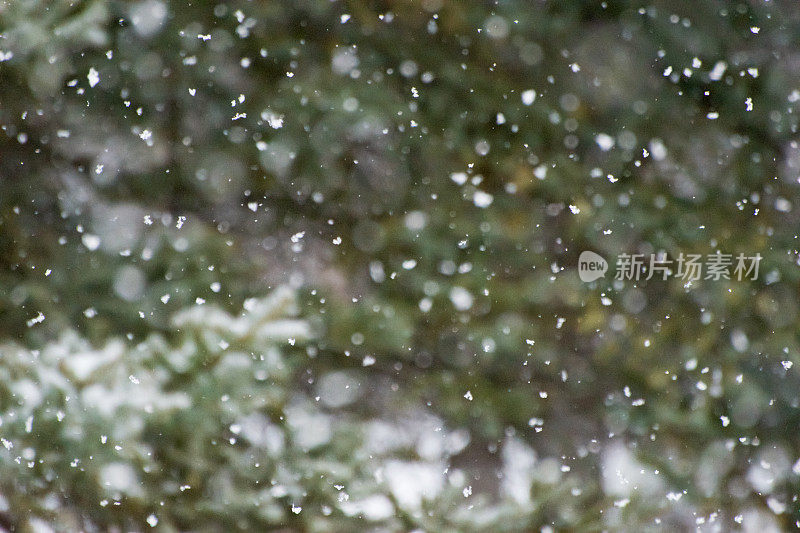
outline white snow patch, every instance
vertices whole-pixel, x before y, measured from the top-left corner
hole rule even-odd
[[[459,286],[455,286],[450,291],[449,298],[456,309],[460,311],[465,311],[470,309],[473,304],[474,298],[468,290]]]
[[[474,193],[473,197],[473,201],[474,205],[480,208],[484,208],[488,207],[492,204],[493,200],[493,195],[479,190]]]
[[[89,70],[87,77],[90,87],[94,87],[99,84],[100,79],[99,72],[92,66]]]
[[[535,100],[537,95],[535,90],[531,89],[521,92],[521,100],[524,105],[529,106],[533,104]]]
[[[609,135],[604,133],[601,133],[596,136],[595,141],[602,151],[609,151],[615,146],[615,142],[614,138]]]

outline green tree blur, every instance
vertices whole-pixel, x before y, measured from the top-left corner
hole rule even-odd
[[[800,526],[800,339],[798,335],[800,173],[797,104],[800,100],[800,6],[776,1],[351,1],[8,0],[0,3],[0,488],[0,527],[13,531],[137,530],[434,531],[781,531]],[[619,254],[701,254],[761,255],[757,279],[613,279]],[[578,255],[592,249],[611,263],[607,276],[586,284],[577,276]]]

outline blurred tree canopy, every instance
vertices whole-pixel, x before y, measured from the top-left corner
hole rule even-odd
[[[798,320],[800,177],[797,104],[800,99],[800,7],[790,2],[766,1],[328,1],[13,0],[0,3],[0,440],[0,527],[21,531],[192,530],[661,531],[778,531],[800,527],[800,392]],[[620,254],[761,254],[757,280],[615,280],[579,281],[576,262],[583,250],[593,250],[612,262]]]

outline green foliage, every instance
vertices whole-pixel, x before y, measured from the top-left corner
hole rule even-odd
[[[0,336],[11,341],[2,360],[4,416],[0,435],[15,445],[0,462],[9,528],[39,518],[66,528],[141,528],[151,512],[164,528],[339,530],[370,527],[478,530],[588,529],[787,529],[800,519],[800,447],[793,431],[798,419],[798,150],[797,8],[791,3],[648,2],[387,2],[304,0],[296,2],[20,1],[0,6]],[[611,260],[620,253],[760,253],[763,259],[757,280],[580,281],[574,269],[580,252],[589,248]],[[233,317],[249,297],[281,284],[298,290],[302,317],[317,334],[301,349],[235,330]],[[230,425],[256,412],[287,440],[274,456],[231,434]],[[409,503],[393,483],[421,466],[440,471],[441,492]],[[290,445],[292,418],[328,421],[332,434],[315,452]],[[134,469],[136,493],[117,494],[118,507],[98,479],[115,460]],[[149,394],[84,406],[83,392],[101,384],[112,398],[149,386]],[[425,435],[440,430],[463,444],[426,456]],[[400,443],[379,453],[363,443],[383,423]],[[355,503],[373,495],[390,501],[391,517],[374,518],[384,499],[365,510],[339,499],[345,491]],[[89,352],[100,365],[89,381],[71,371],[75,357]],[[134,434],[113,436],[103,425],[118,420]],[[253,379],[257,368],[269,366],[266,383]],[[37,408],[30,434],[24,425]],[[174,490],[182,482],[202,489]]]
[[[309,337],[308,325],[302,321],[281,318],[292,306],[291,294],[284,290],[263,301],[248,301],[249,312],[235,318],[216,308],[200,306],[176,314],[172,323],[181,335],[170,343],[157,334],[135,344],[113,339],[98,350],[71,331],[39,352],[12,346],[2,347],[2,417],[3,425],[2,492],[8,523],[32,527],[35,520],[46,520],[59,530],[141,528],[152,513],[166,530],[184,530],[201,526],[208,530],[232,527],[239,521],[250,526],[287,520],[290,515],[287,502],[302,495],[292,488],[305,472],[283,471],[299,450],[291,445],[282,413],[289,399],[291,370],[278,346]],[[287,488],[285,496],[273,497],[275,486]],[[272,481],[261,486],[255,481],[263,478]],[[237,506],[233,514],[227,504]],[[325,465],[311,465],[322,471]]]

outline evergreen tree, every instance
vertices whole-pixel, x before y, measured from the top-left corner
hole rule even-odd
[[[800,521],[797,340],[798,79],[796,49],[800,12],[792,3],[669,1],[329,2],[21,0],[0,4],[0,434],[0,519],[7,530],[135,529],[442,530],[784,530]],[[763,258],[755,278],[615,280],[612,271],[620,254],[676,258],[720,253]],[[584,250],[595,251],[612,263],[606,277],[584,284],[575,270]],[[282,286],[268,301],[251,300]]]

